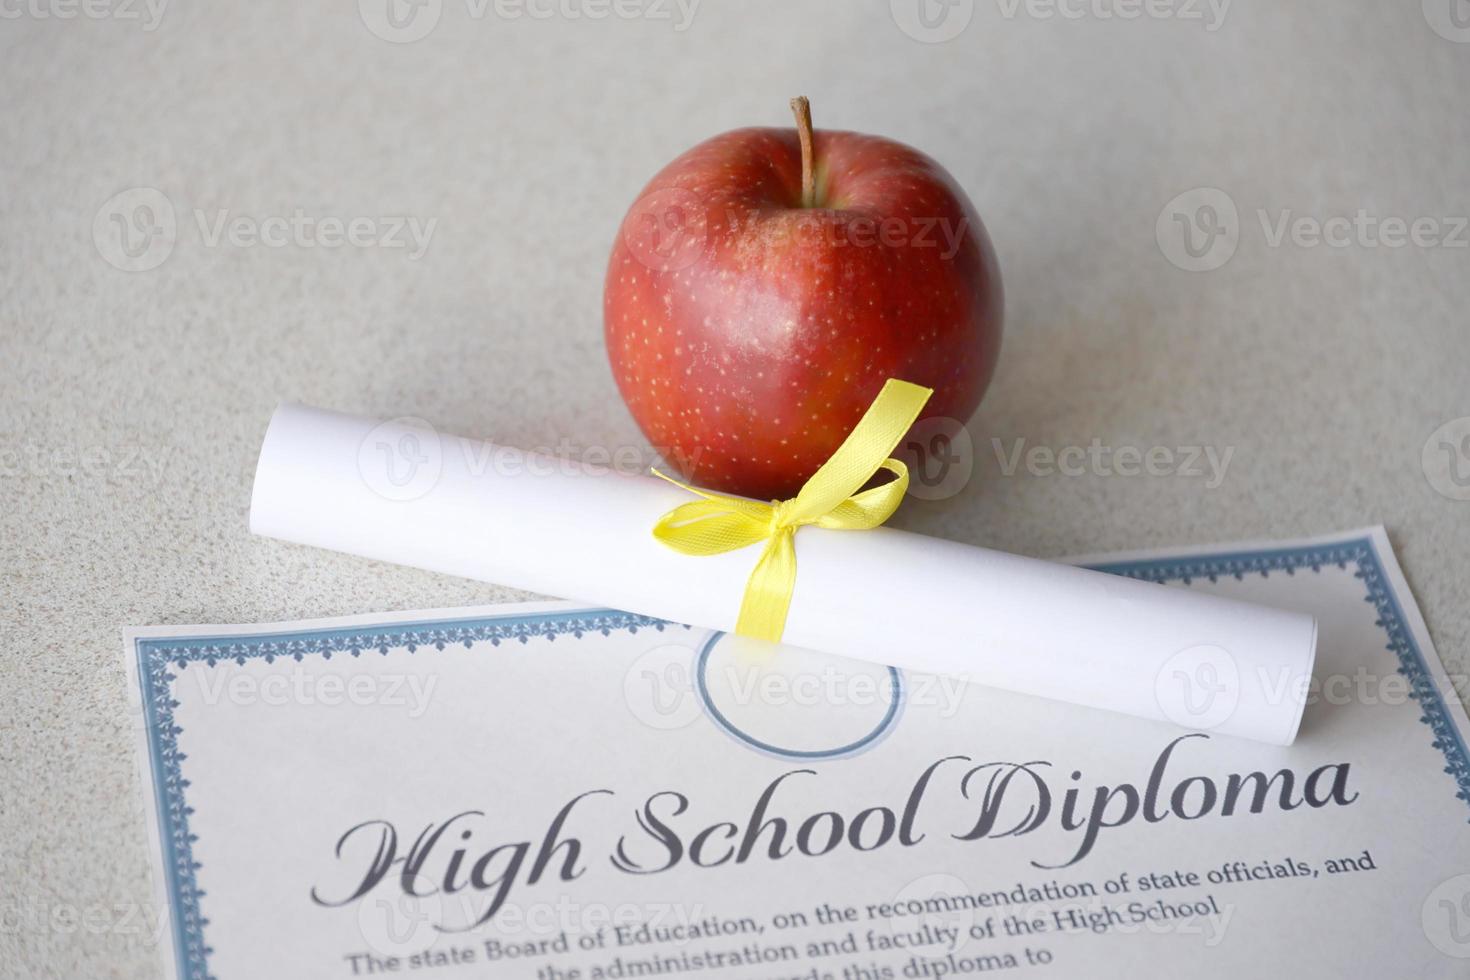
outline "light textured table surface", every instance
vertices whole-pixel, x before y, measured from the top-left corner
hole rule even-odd
[[[119,646],[123,624],[252,621],[515,599],[517,592],[251,538],[245,523],[254,458],[272,407],[286,397],[371,415],[424,415],[446,428],[530,447],[642,446],[604,362],[599,311],[604,262],[619,219],[648,176],[697,139],[744,124],[786,125],[788,96],[809,94],[820,126],[878,132],[919,146],[947,165],[976,202],[1000,253],[1008,296],[1007,338],[997,380],[973,422],[976,476],[956,497],[908,503],[896,522],[912,529],[1037,556],[1310,534],[1385,523],[1451,671],[1464,669],[1470,634],[1470,510],[1447,471],[1421,462],[1432,432],[1470,414],[1470,236],[1452,219],[1470,213],[1470,29],[1455,29],[1450,0],[1242,0],[1224,7],[1157,0],[1136,20],[1126,0],[958,0],[930,31],[898,1],[703,0],[688,23],[674,0],[621,0],[625,15],[593,20],[579,0],[517,4],[430,0],[403,29],[389,27],[382,1],[228,4],[106,7],[28,0],[0,8],[0,518],[0,915],[0,976],[147,977],[157,973],[143,824]],[[1003,472],[995,452],[1031,445],[1233,449],[1225,478]],[[213,241],[221,211],[257,223],[303,216],[435,221],[427,249]],[[1200,187],[1181,207],[1204,245],[1201,203],[1234,204],[1236,252],[1225,235],[1192,272],[1169,202]],[[120,221],[159,227],[169,209],[177,233],[138,258],[120,251]],[[1335,247],[1277,225],[1365,214]],[[1378,236],[1422,217],[1420,241],[1391,249]]]

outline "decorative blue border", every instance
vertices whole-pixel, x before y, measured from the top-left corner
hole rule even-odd
[[[210,921],[203,916],[193,846],[198,837],[191,833],[185,793],[190,784],[180,770],[187,757],[179,748],[180,727],[175,723],[171,667],[180,670],[201,662],[211,667],[225,661],[265,660],[346,654],[356,657],[373,650],[384,656],[392,649],[472,647],[477,643],[527,642],[534,637],[584,636],[650,628],[662,631],[673,624],[619,611],[577,611],[238,636],[138,638],[135,645],[147,733],[178,973],[185,980],[216,980],[208,971],[209,948],[202,933]],[[1433,735],[1432,745],[1446,756],[1445,772],[1456,781],[1458,798],[1470,804],[1470,751],[1447,711],[1443,698],[1405,619],[1371,537],[1319,546],[1238,552],[1173,559],[1148,559],[1091,565],[1097,570],[1160,583],[1244,577],[1335,566],[1344,570],[1353,564],[1387,638],[1386,648],[1393,653]]]
[[[411,654],[429,646],[441,651],[451,646],[473,647],[477,643],[527,642],[532,638],[582,637],[590,634],[611,635],[614,631],[671,628],[673,624],[628,612],[579,610],[516,616],[492,617],[238,636],[137,638],[135,646],[154,787],[178,975],[186,980],[215,980],[207,967],[212,948],[205,944],[203,931],[210,921],[202,915],[201,900],[206,894],[197,884],[200,863],[193,858],[194,835],[189,828],[190,808],[184,798],[190,783],[180,771],[188,756],[179,748],[180,727],[172,714],[179,704],[170,693],[174,672],[199,662],[211,667],[228,660],[241,665],[253,658],[269,663],[288,657],[299,662],[309,655],[358,657],[371,650],[385,656],[393,649],[406,648]]]
[[[1373,539],[1365,537],[1320,546],[1235,552],[1171,559],[1148,559],[1088,565],[1095,570],[1160,583],[1177,581],[1189,586],[1196,578],[1214,582],[1226,576],[1241,580],[1247,575],[1266,577],[1273,571],[1292,575],[1305,567],[1318,574],[1325,565],[1346,570],[1351,563],[1357,566],[1354,576],[1365,583],[1365,601],[1374,605],[1377,616],[1375,624],[1383,628],[1387,637],[1386,647],[1398,660],[1397,672],[1409,680],[1409,694],[1422,707],[1421,719],[1433,732],[1432,746],[1444,753],[1446,764],[1444,771],[1456,781],[1457,798],[1470,804],[1470,755],[1464,737],[1450,717],[1441,692],[1406,621],[1399,600],[1389,582]]]
[[[709,657],[716,644],[728,634],[717,631],[705,641],[697,655],[693,673],[696,679],[696,690],[702,705],[716,725],[740,742],[761,752],[780,758],[798,761],[833,760],[855,755],[877,744],[896,724],[903,702],[903,687],[902,676],[898,668],[888,667],[891,695],[890,703],[884,716],[873,730],[847,745],[825,750],[800,750],[783,748],[751,736],[733,723],[717,707],[709,690],[706,677]]]

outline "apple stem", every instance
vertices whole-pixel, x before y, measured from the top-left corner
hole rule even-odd
[[[801,96],[792,99],[790,104],[796,120],[802,155],[802,188],[801,207],[806,208],[816,207],[816,196],[813,129],[810,103],[807,97]]]

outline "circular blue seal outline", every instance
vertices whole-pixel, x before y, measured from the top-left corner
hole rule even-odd
[[[719,710],[710,694],[706,677],[709,658],[714,646],[727,634],[721,630],[711,634],[700,649],[695,666],[696,689],[702,706],[714,722],[728,734],[754,749],[781,758],[797,760],[813,760],[834,759],[855,755],[870,748],[887,735],[896,723],[903,703],[903,684],[901,671],[893,667],[888,667],[891,684],[891,700],[887,711],[876,727],[866,735],[846,745],[826,750],[800,750],[783,748],[753,737],[736,726]]]

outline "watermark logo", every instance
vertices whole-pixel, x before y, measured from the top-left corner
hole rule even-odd
[[[695,654],[689,647],[669,644],[656,647],[645,652],[634,661],[625,674],[623,686],[625,702],[633,716],[650,728],[664,731],[682,729],[696,720],[702,714],[702,708],[694,689],[693,665]]]
[[[1223,484],[1236,450],[1234,446],[1217,447],[1212,445],[1156,446],[1143,447],[1134,445],[1110,446],[1095,436],[1087,446],[1075,444],[1058,447],[1040,444],[1028,445],[1026,438],[1013,439],[1008,446],[1001,438],[992,438],[991,444],[1001,476],[1009,478],[1023,470],[1032,477],[1060,476],[1074,478],[1090,475],[1104,478],[1173,477],[1203,480],[1206,490],[1216,489]]]
[[[24,933],[63,936],[81,935],[135,937],[141,945],[156,947],[162,940],[168,924],[165,908],[127,901],[85,905],[47,901],[9,889],[7,894],[0,902],[0,936],[18,936]]]
[[[1470,415],[1447,422],[1430,435],[1423,447],[1421,461],[1424,473],[1431,487],[1442,496],[1456,501],[1470,501]]]
[[[359,447],[358,458],[359,473],[369,489],[388,500],[402,502],[417,500],[431,492],[438,483],[443,471],[443,454],[442,441],[431,423],[417,417],[401,417],[378,425],[365,437]]]
[[[423,221],[415,216],[402,215],[341,217],[334,215],[313,215],[297,207],[289,215],[281,214],[260,217],[218,209],[211,213],[199,208],[193,211],[195,222],[204,246],[211,249],[226,245],[236,248],[262,246],[275,249],[287,247],[337,249],[347,246],[357,249],[379,248],[388,250],[406,249],[408,261],[417,261],[427,251],[438,223],[437,217]]]
[[[859,214],[839,218],[827,211],[810,209],[784,212],[779,220],[762,220],[764,216],[757,208],[741,212],[731,207],[725,217],[726,227],[746,240],[764,239],[774,247],[794,240],[831,249],[850,248],[922,249],[935,251],[943,262],[952,261],[964,246],[969,229],[968,217],[938,216],[889,216],[879,219]]]
[[[890,9],[893,20],[905,34],[917,41],[930,44],[942,43],[958,37],[969,25],[975,13],[975,0],[890,0]]]
[[[503,21],[533,20],[600,21],[612,18],[627,21],[669,22],[676,33],[686,32],[692,25],[702,0],[464,0],[464,13],[469,20],[479,21],[491,16]],[[436,29],[443,11],[443,0],[359,0],[359,15],[371,34],[390,43],[410,43],[423,39]]]
[[[154,489],[161,486],[179,448],[171,445],[77,445],[28,443],[12,447],[0,447],[0,479],[23,477],[66,480],[84,478],[114,483],[132,483]]]
[[[1212,33],[1220,29],[1228,13],[1231,0],[996,0],[1002,16],[1010,21],[1022,13],[1034,20],[1062,19],[1072,21],[1087,19],[1102,21],[1165,20],[1201,23],[1206,32]]]
[[[1330,248],[1397,249],[1409,246],[1424,248],[1470,248],[1470,217],[1421,215],[1413,217],[1375,215],[1360,207],[1353,215],[1339,214],[1325,217],[1297,214],[1291,209],[1281,209],[1273,215],[1268,209],[1258,209],[1257,214],[1266,244],[1272,249],[1288,244],[1305,250],[1325,245]]]
[[[1178,195],[1164,206],[1156,220],[1156,237],[1159,248],[1166,259],[1178,268],[1192,272],[1212,271],[1223,267],[1235,255],[1240,235],[1239,215],[1234,200],[1219,188],[1199,187]]]
[[[311,214],[299,207],[289,213],[257,216],[220,209],[193,208],[192,214],[200,245],[208,249],[230,248],[377,249],[405,251],[410,262],[423,257],[438,226],[438,218],[421,219],[411,215],[344,216]],[[134,187],[111,197],[97,210],[92,223],[93,241],[100,255],[110,264],[125,271],[140,272],[155,269],[169,259],[180,239],[180,230],[173,201],[154,187]]]
[[[292,706],[330,708],[381,708],[403,713],[410,719],[422,718],[430,709],[439,678],[438,674],[362,672],[349,675],[311,671],[294,661],[268,670],[223,662],[212,669],[182,670],[175,675],[174,690],[176,695],[187,691],[190,698],[211,706],[223,703],[244,707],[278,708]]]
[[[499,19],[564,20],[568,21],[589,20],[598,21],[610,18],[671,23],[676,34],[687,31],[692,24],[702,0],[466,0],[469,15],[477,19],[483,17],[488,6]]]
[[[696,263],[705,252],[709,234],[709,220],[704,202],[693,192],[683,188],[669,187],[650,192],[636,201],[623,226],[623,241],[636,260],[653,272],[662,273],[682,270]]]
[[[376,890],[357,904],[357,925],[361,935],[371,950],[381,956],[403,956],[433,947],[443,935],[435,924],[444,921],[444,901],[441,890],[424,876],[405,871],[402,888]],[[364,954],[355,954],[351,957],[355,973],[359,967],[356,960]]]
[[[1424,901],[1421,911],[1421,922],[1424,933],[1434,947],[1447,956],[1458,959],[1470,959],[1470,874],[1462,874],[1446,880],[1433,889]]]
[[[442,14],[443,0],[358,0],[359,14],[365,26],[374,36],[391,43],[411,43],[422,39],[434,30]]]
[[[1395,250],[1410,247],[1421,249],[1470,249],[1470,215],[1383,215],[1361,207],[1350,213],[1304,214],[1289,208],[1257,208],[1255,213],[1266,248],[1329,249]],[[1156,223],[1156,236],[1161,253],[1176,267],[1195,273],[1220,269],[1233,257],[1244,233],[1236,203],[1230,195],[1217,188],[1196,188],[1173,199],[1162,209]]]
[[[945,718],[957,716],[968,689],[964,678],[921,674],[906,685],[897,670],[880,665],[852,662],[807,650],[774,647],[722,632],[708,637],[697,651],[674,643],[647,650],[630,664],[623,678],[624,701],[633,717],[658,732],[682,729],[705,716],[739,740],[759,750],[784,757],[836,757],[865,749],[888,731],[903,709],[918,709]]]
[[[1425,19],[1433,31],[1441,37],[1455,43],[1470,43],[1470,0],[1422,0],[1422,9]]]
[[[1169,658],[1156,675],[1155,688],[1156,701],[1166,718],[1183,727],[1205,730],[1218,728],[1232,717],[1241,699],[1241,681],[1239,667],[1234,657],[1222,647],[1211,645],[1198,645],[1180,651]]]
[[[949,417],[921,420],[895,450],[895,456],[907,466],[910,476],[908,495],[925,500],[943,500],[958,494],[974,477],[977,466],[983,466],[991,477],[1142,479],[1172,478],[1198,481],[1205,490],[1213,491],[1223,485],[1236,454],[1236,447],[1202,444],[1180,445],[1112,445],[1095,436],[1089,442],[1057,445],[1031,442],[1025,437],[990,439],[990,452],[977,459],[973,437],[965,425]]]
[[[123,191],[108,199],[96,212],[92,227],[93,242],[102,258],[114,267],[127,272],[141,272],[157,268],[171,255],[177,240],[177,222],[172,202],[160,191],[151,187],[135,187]]]
[[[947,499],[959,493],[972,478],[975,460],[973,440],[965,424],[951,418],[937,417],[918,421],[896,450],[896,457],[907,466],[910,476],[908,495],[928,501]]]
[[[682,472],[696,471],[701,451],[686,453],[677,447],[617,446],[575,443],[564,438],[551,445],[521,449],[467,439],[452,439],[441,436],[429,421],[413,417],[401,417],[375,427],[359,445],[358,464],[361,476],[371,490],[393,501],[417,500],[435,488],[447,465],[463,478],[476,481],[516,478],[597,479],[613,475],[646,475],[651,468],[671,465]]]
[[[142,31],[151,33],[159,27],[170,0],[0,0],[0,19],[9,20],[28,18],[39,20],[72,20],[79,17],[90,20],[142,21]]]
[[[713,228],[718,227],[722,238],[754,247],[786,248],[794,242],[828,250],[846,249],[933,250],[943,262],[952,262],[966,246],[970,229],[966,216],[888,216],[880,219],[864,215],[838,215],[822,209],[787,211],[775,216],[758,208],[727,206],[722,212],[685,187],[665,187],[644,194],[632,207],[622,227],[622,241],[638,262],[656,273],[676,272],[697,263],[708,252]]]

